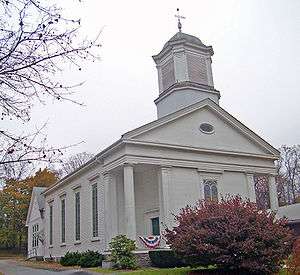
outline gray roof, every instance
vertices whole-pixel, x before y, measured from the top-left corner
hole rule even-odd
[[[43,194],[41,193],[47,189],[46,187],[34,187],[32,191],[32,195],[35,195],[37,198],[38,203],[39,207],[39,211],[40,210],[44,209],[45,205],[45,198]]]
[[[173,37],[166,42],[163,48],[163,49],[170,45],[171,44],[176,43],[177,41],[194,44],[201,46],[205,46],[200,39],[196,37],[185,33],[179,32],[177,32]]]

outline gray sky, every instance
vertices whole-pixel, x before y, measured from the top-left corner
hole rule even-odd
[[[156,68],[151,56],[158,53],[166,42],[178,31],[174,15],[178,6],[186,19],[183,23],[183,32],[197,36],[207,45],[212,45],[215,52],[213,59],[213,69],[215,88],[221,92],[220,105],[277,148],[282,144],[300,144],[300,91],[299,87],[300,67],[299,49],[300,41],[300,0],[261,0],[235,1],[231,0],[165,1],[114,1],[86,0],[80,4],[73,0],[59,1],[67,8],[67,12],[82,18],[83,32],[89,36],[96,36],[99,30],[104,27],[101,36],[102,47],[99,52],[102,60],[83,67],[81,72],[74,70],[66,71],[64,77],[75,82],[86,80],[85,84],[78,89],[77,99],[85,103],[87,107],[80,107],[67,102],[35,107],[33,111],[33,121],[37,126],[48,119],[48,135],[49,143],[57,145],[73,144],[82,140],[86,142],[68,152],[71,154],[82,151],[98,152],[118,139],[122,133],[156,119],[156,109],[153,101],[158,95],[158,88]]]

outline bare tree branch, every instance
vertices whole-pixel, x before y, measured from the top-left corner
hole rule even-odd
[[[69,64],[77,70],[81,70],[80,64],[84,61],[94,61],[99,58],[95,52],[95,48],[100,47],[98,34],[95,40],[81,39],[79,35],[81,19],[64,18],[61,9],[54,5],[48,5],[47,1],[27,0],[0,0],[0,120],[9,122],[20,121],[26,124],[31,118],[31,110],[36,102],[44,104],[49,97],[59,101],[66,100],[81,105],[83,105],[70,97],[73,93],[72,88],[82,85],[82,83],[75,83],[69,84],[58,78],[58,73],[63,71],[64,65]],[[44,126],[30,134],[17,135],[8,131],[0,125],[0,165],[5,165],[13,163],[38,161],[49,162],[57,161],[61,152],[69,146],[58,148],[48,146],[43,132]]]
[[[281,154],[278,163],[277,162],[278,172],[277,183],[279,196],[284,203],[291,204],[296,202],[300,202],[300,145],[289,146],[283,145],[280,149]]]

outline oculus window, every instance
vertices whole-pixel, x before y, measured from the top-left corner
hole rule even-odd
[[[203,133],[207,134],[211,134],[214,133],[214,126],[209,123],[201,123],[199,127],[199,130]]]

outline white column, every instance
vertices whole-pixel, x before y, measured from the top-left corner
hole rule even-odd
[[[278,209],[279,206],[278,201],[277,187],[276,184],[275,177],[274,175],[270,175],[269,178],[269,190],[270,202],[270,206],[272,210]]]
[[[111,179],[112,181],[111,175],[109,172],[105,172],[103,176],[104,176],[104,214],[105,234],[105,245],[106,249],[109,249],[109,243],[111,239],[111,224],[110,205],[110,189]]]
[[[205,199],[204,192],[204,181],[202,173],[202,171],[198,169],[199,186],[200,187],[199,190],[199,200],[203,200]]]
[[[124,173],[124,195],[125,217],[125,230],[127,237],[133,240],[136,240],[136,222],[135,205],[134,184],[134,177],[133,166],[130,164],[125,164],[123,169]]]
[[[248,193],[248,197],[251,202],[255,202],[256,203],[255,185],[254,178],[254,174],[252,173],[246,173],[247,185]]]
[[[172,223],[172,219],[170,211],[170,201],[169,190],[171,182],[171,167],[161,167],[160,170],[159,177],[159,181],[160,209],[160,218],[163,226],[161,226],[161,230],[162,232],[165,228],[163,227],[170,227]]]

